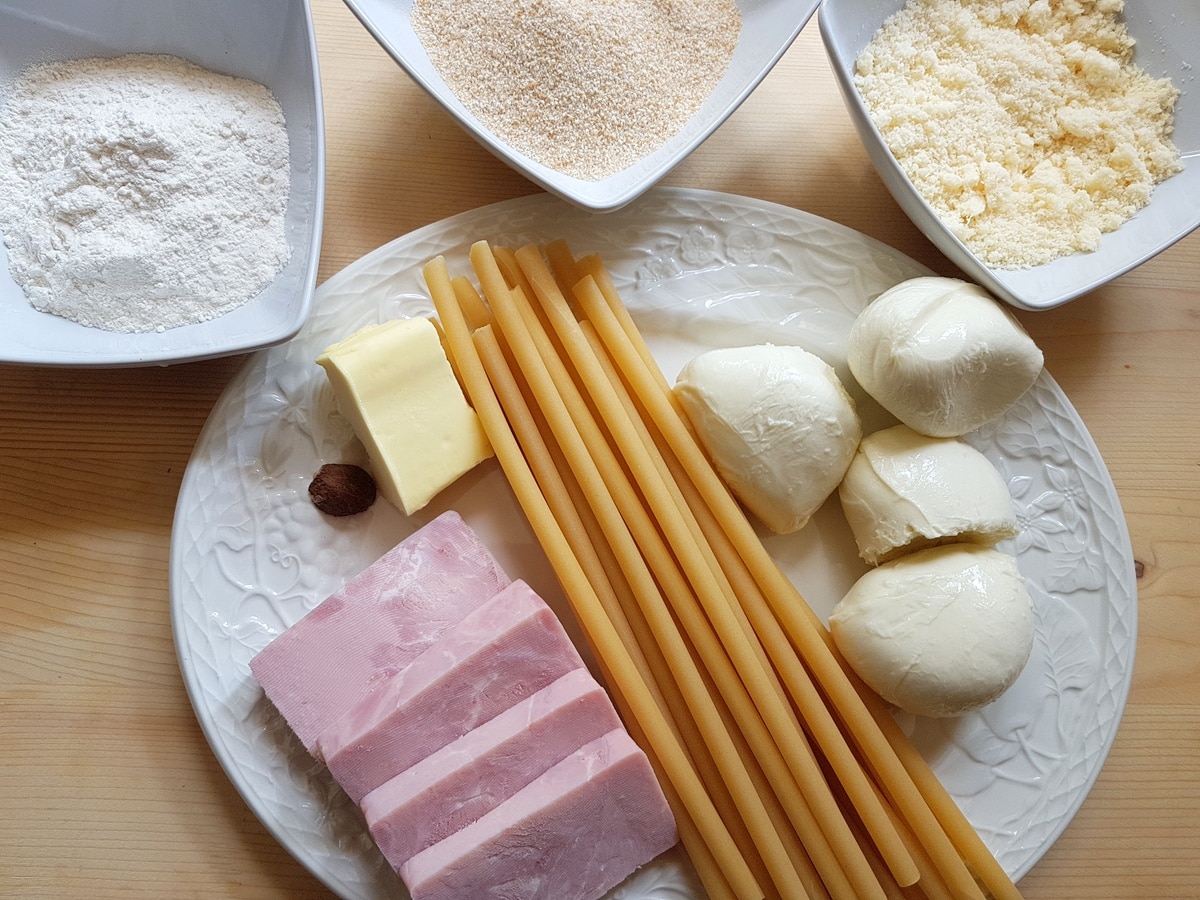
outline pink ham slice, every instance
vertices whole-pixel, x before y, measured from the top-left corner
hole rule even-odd
[[[386,681],[418,657],[447,630],[510,583],[508,576],[457,513],[445,512],[408,537],[272,641],[251,661],[250,668],[265,692],[309,751],[315,753],[317,736],[380,683]]]
[[[479,818],[586,743],[622,726],[608,695],[585,668],[577,668],[366,794],[361,804],[370,832],[392,866],[397,869],[409,858]]]
[[[318,737],[318,751],[336,780],[356,803],[386,781],[584,663],[552,610],[523,582],[518,580],[463,618],[402,671],[337,719]]]
[[[648,761],[623,729],[614,730],[587,744],[470,825],[417,854],[398,869],[414,900],[459,900],[488,897],[510,900],[595,900],[677,841],[676,826]]]

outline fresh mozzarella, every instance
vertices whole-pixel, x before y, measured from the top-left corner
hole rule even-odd
[[[830,365],[798,346],[760,345],[704,352],[690,361],[679,374],[674,390],[706,451],[736,497],[772,531],[783,534],[798,531],[837,488],[861,438],[861,427],[853,401]]]
[[[950,541],[966,541],[989,545],[1017,534],[1017,524],[1007,488],[998,471],[982,453],[958,438],[933,438],[919,433],[904,425],[899,425],[865,436],[838,489],[842,507],[863,559],[873,565],[887,561],[903,553]]]
[[[830,631],[841,654],[863,681],[887,701],[912,714],[935,717],[955,716],[996,699],[1017,679],[1031,655],[1034,634],[1031,603],[1013,556],[974,544],[953,544],[914,552],[870,570],[857,581],[837,605],[830,617]]]
[[[847,361],[852,374],[866,392],[903,423],[924,434],[942,437],[963,435],[1002,415],[1031,387],[1043,368],[1043,354],[1013,316],[981,287],[955,278],[919,277],[902,282],[882,294],[858,315],[849,332]]]

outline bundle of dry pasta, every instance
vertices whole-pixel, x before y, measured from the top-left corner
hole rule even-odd
[[[424,268],[453,363],[491,439],[496,454],[560,580],[628,725],[655,764],[680,826],[681,837],[711,897],[855,898],[1019,896],[1014,886],[874,695],[862,688],[840,661],[824,627],[771,558],[696,442],[598,258],[575,259],[563,242],[511,250],[478,242],[469,255],[481,292],[463,275],[452,277],[440,257]]]

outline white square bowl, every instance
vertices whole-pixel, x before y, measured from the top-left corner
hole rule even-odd
[[[1196,90],[1196,68],[1200,61],[1200,21],[1195,0],[1126,0],[1123,20],[1136,41],[1134,61],[1153,77],[1169,77],[1182,92],[1176,106],[1174,141],[1182,154],[1184,170],[1157,186],[1148,205],[1113,232],[1105,234],[1095,252],[1072,254],[1042,265],[1023,269],[1000,269],[987,266],[946,228],[903,171],[874,124],[854,83],[854,62],[887,18],[905,5],[905,0],[823,0],[819,13],[820,32],[847,107],[871,159],[892,196],[922,232],[969,277],[1012,306],[1033,310],[1052,308],[1087,293],[1141,264],[1200,226],[1200,97]]]
[[[469,112],[437,72],[410,23],[412,0],[343,0],[350,9],[392,58],[461,124],[463,128],[492,153],[542,188],[584,209],[601,212],[618,209],[635,199],[682,161],[737,109],[786,51],[817,8],[819,0],[740,0],[743,28],[728,70],[701,108],[682,129],[654,151],[626,169],[594,182],[573,177],[541,164],[510,146]]]
[[[0,241],[0,362],[42,365],[109,366],[163,365],[248,352],[292,338],[308,316],[316,281],[324,201],[324,138],[319,76],[311,16],[306,0],[0,0],[0,102],[6,86],[32,64],[70,59],[146,53],[174,55],[214,71],[259,82],[269,88],[283,107],[289,139],[292,186],[284,225],[291,258],[274,282],[241,307],[211,320],[155,333],[118,333],[87,327],[35,309],[10,275],[7,254]]]

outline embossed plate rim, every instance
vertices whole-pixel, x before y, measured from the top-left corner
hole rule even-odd
[[[600,252],[667,369],[713,338],[733,342],[765,328],[813,342],[837,366],[836,338],[860,304],[893,282],[926,270],[898,252],[841,225],[777,204],[708,191],[657,187],[626,209],[598,218],[545,194],[494,204],[421,228],[362,257],[322,285],[306,328],[291,342],[250,356],[221,397],[199,438],[180,490],[171,544],[170,575],[172,625],[183,678],[205,736],[237,790],[278,841],[330,888],[346,899],[406,896],[373,849],[348,801],[271,715],[245,666],[257,646],[422,521],[408,522],[381,505],[353,522],[330,523],[297,498],[311,472],[293,471],[301,437],[313,444],[308,463],[351,446],[330,424],[329,396],[313,360],[326,341],[385,315],[431,313],[416,271],[423,260],[444,252],[454,271],[471,240],[544,240],[565,236],[577,252]],[[1113,741],[1129,689],[1136,632],[1136,597],[1129,541],[1117,495],[1092,438],[1060,389],[1047,373],[1008,418],[969,437],[1005,471],[1021,513],[1023,530],[1012,548],[1034,581],[1044,659],[997,704],[952,725],[921,723],[914,734],[1014,878],[1024,874],[1055,840],[1083,802]],[[768,542],[790,571],[815,552],[827,596],[856,575],[835,535],[840,511],[826,507],[800,537]],[[462,504],[466,518],[486,533],[490,517],[511,514],[495,473],[471,475],[450,489],[446,505]],[[281,529],[315,555],[350,549],[341,572],[323,573],[320,565],[299,566],[299,551],[265,544],[279,558],[268,561],[250,538],[272,510],[286,512]],[[679,854],[644,870],[626,887],[632,900],[663,884],[680,897],[695,896],[695,882]],[[1081,623],[1096,640],[1097,672],[1072,628]],[[252,493],[220,511],[205,501],[242,487]],[[1049,729],[1072,745],[1056,768],[1056,748],[1041,746]],[[813,297],[781,296],[784,271],[789,289],[804,284]],[[1013,805],[1012,821],[992,821],[991,809]],[[1026,779],[1018,788],[994,778],[1000,771]],[[251,390],[251,379],[270,377],[273,391]],[[288,590],[271,592],[268,577],[281,573]],[[209,580],[219,577],[229,583],[208,593]],[[823,559],[826,534],[837,558]],[[237,569],[268,573],[255,581]]]

